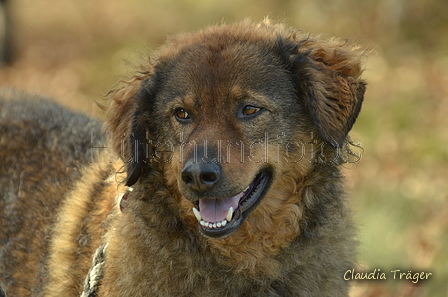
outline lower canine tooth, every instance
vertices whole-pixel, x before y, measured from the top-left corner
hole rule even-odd
[[[195,216],[199,222],[202,220],[201,214],[199,212],[194,206],[192,209]]]
[[[232,218],[234,210],[233,207],[230,207],[227,214],[226,219],[229,223],[230,222]]]

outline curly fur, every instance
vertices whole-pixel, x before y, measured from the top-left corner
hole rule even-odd
[[[81,162],[76,176],[67,176],[67,193],[52,201],[57,214],[38,227],[48,240],[34,254],[29,244],[24,249],[25,256],[12,250],[18,246],[13,239],[32,235],[24,229],[18,230],[3,219],[13,217],[8,201],[19,198],[2,198],[0,215],[7,235],[1,235],[0,284],[8,295],[32,296],[32,285],[45,296],[80,295],[93,252],[99,245],[107,243],[104,271],[98,296],[347,296],[349,284],[343,280],[343,273],[352,267],[356,246],[350,211],[347,207],[339,166],[346,160],[339,153],[348,146],[348,134],[360,110],[365,89],[360,62],[361,54],[345,41],[314,38],[280,24],[263,23],[256,25],[246,21],[237,24],[212,27],[197,33],[180,35],[169,40],[152,59],[142,65],[139,73],[111,93],[106,127],[113,152],[100,152],[94,163]],[[205,140],[210,140],[210,157],[222,158],[223,182],[216,191],[207,194],[229,196],[244,189],[262,168],[272,169],[272,182],[265,196],[236,232],[224,237],[214,238],[200,235],[197,221],[191,210],[199,196],[188,189],[182,181],[181,172],[186,158],[191,158]],[[253,120],[244,122],[235,120],[231,106],[243,98],[251,98],[269,107],[270,112]],[[197,119],[193,127],[180,125],[172,117],[173,110],[179,106],[188,108]],[[118,206],[120,195],[126,190],[126,186],[134,187],[121,212]],[[29,193],[27,198],[16,203],[23,213],[35,197]],[[321,149],[304,152],[297,148],[299,143]],[[24,272],[13,267],[10,263],[23,263],[30,269]],[[21,181],[16,175],[11,183],[1,182],[2,189]],[[258,141],[270,135],[278,136],[276,141]],[[14,190],[3,190],[2,197],[14,196]],[[40,203],[46,204],[45,194],[36,194]],[[226,140],[226,152],[221,155],[221,140]],[[297,146],[286,150],[285,143],[293,143]],[[42,186],[52,187],[50,182],[41,182]],[[14,135],[7,133],[9,139],[14,142]],[[74,113],[66,117],[79,118]],[[46,132],[43,137],[55,137]],[[34,164],[36,169],[46,164]]]

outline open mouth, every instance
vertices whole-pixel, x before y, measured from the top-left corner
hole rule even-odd
[[[232,197],[215,199],[216,198],[203,198],[196,202],[193,211],[198,221],[200,231],[205,235],[211,237],[222,237],[230,234],[237,230],[252,210],[256,208],[266,193],[271,183],[272,172],[269,168],[258,173],[250,185],[242,192]]]

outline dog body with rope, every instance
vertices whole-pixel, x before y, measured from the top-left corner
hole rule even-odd
[[[7,296],[258,296],[348,296],[349,284],[343,278],[344,272],[353,267],[355,251],[354,229],[344,193],[341,165],[360,157],[348,135],[360,111],[366,84],[361,78],[360,53],[345,41],[315,38],[280,24],[244,22],[231,25],[215,26],[202,31],[173,38],[127,82],[109,94],[110,101],[105,125],[109,141],[107,146],[99,121],[70,111],[46,100],[11,91],[0,93],[0,154],[2,164],[0,171],[0,287]]]

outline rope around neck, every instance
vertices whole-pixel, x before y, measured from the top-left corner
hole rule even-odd
[[[105,252],[108,244],[106,244],[101,246],[96,250],[92,260],[92,265],[85,279],[83,293],[82,291],[81,297],[96,297],[98,292],[100,283],[103,276],[103,267],[105,263]]]
[[[105,263],[105,253],[108,243],[101,246],[96,250],[92,260],[92,264],[86,277],[84,282],[84,286],[83,291],[80,297],[97,297],[101,280],[103,276],[103,267]],[[118,201],[118,205],[121,212],[123,210],[131,192],[134,190],[130,186],[121,196]]]

